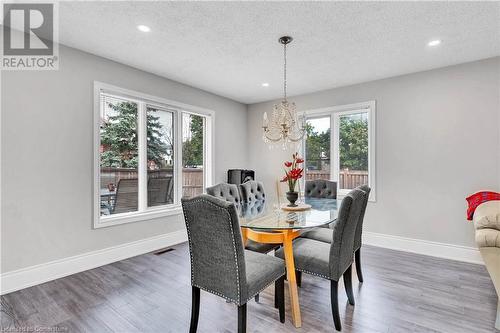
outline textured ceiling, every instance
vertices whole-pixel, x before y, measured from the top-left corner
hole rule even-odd
[[[250,2],[61,2],[59,11],[61,43],[245,103],[253,103],[280,97],[282,93],[282,49],[276,40],[284,34],[295,37],[288,51],[289,77],[289,95],[295,95],[481,59],[500,55],[500,2]],[[442,45],[431,49],[425,44],[432,39],[443,39]],[[139,24],[148,25],[152,30],[148,33],[139,32],[135,26]],[[260,85],[264,82],[271,84],[266,89]]]

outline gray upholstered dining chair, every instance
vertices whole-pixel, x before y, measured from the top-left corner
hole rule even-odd
[[[246,332],[246,302],[271,284],[275,282],[275,299],[279,306],[280,322],[285,322],[284,305],[284,283],[285,265],[282,259],[250,251],[244,251],[237,211],[233,203],[228,202],[203,194],[190,199],[181,199],[188,236],[191,266],[192,302],[190,333],[196,332],[199,317],[200,295],[200,289],[224,298],[238,306],[238,332]]]
[[[206,192],[207,194],[218,198],[235,204],[237,210],[241,209],[241,201],[238,186],[234,184],[223,183],[219,183],[211,187],[206,187]]]
[[[246,211],[256,211],[263,208],[266,200],[266,196],[263,184],[262,182],[250,180],[239,185],[239,191],[241,200],[241,204],[246,207]],[[248,239],[246,249],[254,251],[263,253],[267,253],[279,246],[275,244],[270,244],[260,243],[249,240]]]
[[[338,305],[338,282],[343,275],[343,278],[348,300],[351,305],[355,304],[352,288],[352,269],[354,240],[358,221],[362,206],[365,193],[358,189],[354,189],[343,198],[339,211],[337,220],[332,231],[332,242],[328,243],[306,238],[297,238],[293,243],[294,260],[296,269],[301,272],[318,276],[330,280],[331,284],[330,288],[331,306],[333,319],[335,327],[339,332],[341,329],[341,324]],[[283,258],[284,254],[283,249],[276,251],[276,256]]]
[[[225,201],[234,203],[237,210],[241,211],[242,206],[241,201],[239,190],[237,185],[233,184],[224,183],[220,183],[211,187],[207,187],[206,190],[207,194],[218,198]],[[245,249],[261,253],[268,253],[280,246],[276,244],[269,244],[256,242],[249,239],[246,244]],[[263,209],[266,200],[255,200],[244,204],[246,213],[256,212],[260,209]],[[255,297],[255,301],[259,303],[259,293]]]
[[[327,180],[319,179],[316,180],[312,180],[306,181],[305,185],[305,189],[304,193],[305,197],[320,198],[337,199],[337,182]]]
[[[371,189],[368,185],[362,185],[355,188],[364,192],[365,192],[364,198],[359,217],[358,223],[356,229],[354,245],[355,261],[356,270],[358,281],[362,283],[364,281],[362,272],[361,263],[362,230],[364,218]],[[332,235],[333,231],[331,229],[319,228],[314,229],[306,232],[301,235],[302,238],[307,238],[316,240],[321,241],[327,243],[331,243],[332,239]],[[299,286],[301,282],[300,272],[297,276],[297,282]]]
[[[337,199],[337,182],[321,179],[317,179],[313,180],[306,181],[304,195],[307,198]],[[320,228],[331,228],[333,225],[325,225]]]
[[[365,192],[365,196],[357,227],[356,231],[354,244],[355,262],[356,270],[358,281],[362,283],[364,281],[362,273],[361,264],[361,257],[362,235],[363,223],[366,210],[371,189],[368,185],[363,185],[356,188]]]
[[[264,212],[266,208],[266,204],[267,204],[265,200],[257,200],[259,201],[254,201],[250,203],[243,204],[242,207],[242,212],[241,216],[245,218],[254,218],[258,216]]]
[[[206,190],[207,194],[218,198],[225,201],[234,203],[237,209],[240,210],[242,206],[239,191],[237,185],[233,184],[224,183],[220,183],[211,187],[207,187]],[[275,244],[271,244],[259,243],[248,239],[245,249],[253,251],[263,253],[267,253],[276,248],[278,246]],[[248,212],[249,210],[256,211],[263,208],[266,200],[253,200],[252,202],[242,204],[247,208],[246,211]],[[262,198],[266,196],[263,194]],[[264,188],[261,186],[262,190]]]
[[[265,196],[266,196],[263,184],[258,181],[250,180],[241,184],[240,185],[240,192],[242,203],[246,204],[258,200],[265,200]]]

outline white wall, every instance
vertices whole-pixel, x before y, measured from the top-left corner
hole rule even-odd
[[[60,47],[60,70],[1,72],[1,219],[1,272],[6,272],[172,232],[184,228],[180,216],[92,230],[92,126],[93,84],[95,80],[181,102],[216,110],[215,158],[215,181],[224,181],[227,168],[250,167],[257,171],[257,176],[273,189],[275,180],[280,176],[281,164],[288,155],[279,150],[269,151],[261,138],[261,114],[272,107],[272,102],[246,106],[239,103],[102,58],[73,49]],[[474,191],[486,188],[500,190],[500,57],[446,68],[304,95],[292,98],[301,110],[373,100],[377,100],[377,203],[370,203],[366,219],[367,231],[474,247],[472,225],[465,221],[465,197]]]
[[[417,239],[474,247],[473,225],[465,220],[466,196],[481,189],[500,190],[500,57],[490,59],[408,75],[293,97],[299,110],[304,110],[376,100],[377,105],[376,162],[377,203],[369,203],[365,222],[366,230],[373,232]],[[249,105],[248,119],[249,167],[256,169],[256,176],[271,186],[281,175],[283,161],[292,153],[279,150],[269,150],[262,140],[261,124],[263,112],[271,110],[272,102]],[[288,82],[293,85],[293,77]]]
[[[227,168],[244,168],[247,162],[246,147],[246,106],[242,104],[99,57],[73,49],[60,46],[60,69],[56,71],[20,71],[2,72],[1,87],[1,134],[2,168],[1,245],[2,255],[1,269],[3,273],[46,262],[163,234],[184,228],[181,216],[172,217],[93,230],[92,217],[93,95],[93,84],[94,80],[193,105],[211,109],[216,112],[215,121],[215,181],[225,181]]]

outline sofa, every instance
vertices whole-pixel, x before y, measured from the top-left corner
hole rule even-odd
[[[485,264],[496,290],[497,296],[500,296],[500,200],[494,200],[483,203],[476,208],[473,218],[475,230],[475,239]],[[500,330],[500,297],[497,306],[496,321],[495,328]]]

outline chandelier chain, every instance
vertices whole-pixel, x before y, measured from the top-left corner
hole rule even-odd
[[[262,126],[263,130],[263,138],[265,142],[271,143],[270,147],[279,142],[283,142],[283,149],[287,149],[290,144],[296,143],[301,141],[305,134],[304,121],[302,121],[302,125],[299,124],[296,106],[293,102],[289,103],[287,99],[287,44],[291,42],[293,38],[289,36],[284,36],[279,39],[279,41],[283,46],[283,100],[280,102],[274,105],[270,119],[268,119],[267,112],[264,113]]]
[[[287,50],[287,44],[284,44],[284,99],[286,102],[287,98],[287,58],[286,54]]]

